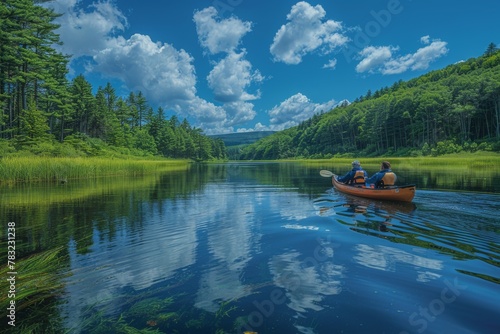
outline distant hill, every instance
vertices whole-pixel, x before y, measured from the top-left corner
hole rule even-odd
[[[251,144],[259,140],[275,133],[275,131],[257,131],[253,132],[244,132],[224,134],[214,135],[208,136],[212,138],[217,138],[221,139],[224,143],[226,147],[242,145]]]
[[[463,151],[474,152],[478,150],[493,151],[500,151],[500,51],[491,43],[484,55],[451,65],[439,70],[432,71],[414,79],[396,82],[390,87],[384,87],[372,93],[370,90],[363,96],[350,103],[344,103],[325,113],[316,115],[296,126],[273,134],[242,148],[239,160],[280,159],[300,157],[311,158],[328,158],[345,155],[372,156],[407,156],[438,155]]]

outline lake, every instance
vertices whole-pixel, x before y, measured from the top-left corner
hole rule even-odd
[[[31,184],[1,188],[0,216],[3,222],[1,249],[6,250],[8,222],[15,222],[17,285],[36,292],[26,307],[16,310],[16,329],[41,333],[239,333],[245,332],[272,333],[500,333],[500,170],[453,173],[439,170],[395,169],[401,183],[416,183],[417,191],[413,203],[393,203],[361,199],[339,193],[332,188],[331,180],[318,175],[321,168],[344,174],[345,168],[328,164],[274,163],[249,162],[192,166],[189,170],[131,178],[105,178],[93,180],[70,180],[64,184]],[[5,315],[0,328],[11,328]],[[7,264],[7,250],[0,257]],[[7,291],[1,291],[5,302]]]

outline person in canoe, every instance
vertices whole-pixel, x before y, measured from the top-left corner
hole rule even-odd
[[[381,164],[381,170],[369,178],[366,179],[366,183],[367,187],[382,188],[395,185],[397,178],[396,174],[391,170],[391,164],[387,161],[383,161]]]
[[[339,177],[338,176],[338,181],[343,183],[355,185],[360,185],[360,186],[365,184],[365,180],[368,176],[367,172],[363,169],[362,168],[360,162],[356,160],[352,162],[352,168],[346,175]]]

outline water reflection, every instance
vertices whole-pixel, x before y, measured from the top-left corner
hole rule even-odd
[[[425,282],[431,279],[436,279],[440,277],[440,274],[426,271],[422,269],[430,269],[436,271],[442,270],[443,266],[442,261],[430,259],[403,251],[393,247],[383,246],[380,245],[372,246],[364,244],[360,244],[355,247],[357,254],[352,258],[358,263],[369,268],[386,271],[396,272],[398,264],[409,264],[415,267],[418,274],[417,281]]]
[[[234,186],[208,185],[201,197],[191,204],[202,208],[202,219],[208,223],[206,239],[209,265],[202,273],[196,298],[195,306],[210,312],[216,312],[220,306],[220,302],[243,297],[249,293],[249,289],[245,288],[240,279],[243,270],[251,257],[251,251],[253,247],[258,247],[260,236],[254,232],[257,228],[255,216],[256,209],[252,193],[240,189]]]
[[[138,203],[134,212],[141,214],[119,217],[105,225],[113,228],[94,228],[87,252],[78,254],[74,241],[70,242],[70,261],[73,274],[67,281],[67,327],[76,328],[89,309],[97,309],[109,316],[116,316],[126,308],[129,299],[126,295],[139,293],[163,286],[175,285],[193,296],[193,306],[211,313],[216,313],[224,302],[241,299],[256,292],[253,285],[246,284],[243,279],[251,259],[262,250],[262,229],[281,229],[285,221],[300,226],[308,219],[316,216],[315,210],[308,198],[280,187],[257,187],[246,182],[205,184],[201,190],[191,195],[176,199]],[[313,305],[323,298],[319,295],[340,293],[339,281],[332,279],[340,275],[342,268],[325,261],[319,271],[312,267],[296,273],[300,276],[300,289],[290,290],[290,307],[296,310],[319,309]],[[277,273],[275,266],[280,257],[272,260],[270,267],[273,276],[282,277],[283,273]],[[288,273],[301,263],[295,258],[296,263],[284,271]],[[333,252],[327,246],[323,246],[323,252]],[[277,245],[282,245],[284,241],[277,241]]]
[[[290,252],[278,255],[272,257],[269,263],[269,268],[276,286],[285,289],[288,301],[286,306],[299,313],[303,313],[309,310],[319,311],[325,309],[321,304],[325,296],[341,294],[342,289],[342,283],[341,278],[343,278],[345,270],[343,266],[334,264],[331,257],[327,260],[320,262],[314,259],[309,259],[301,260],[302,254],[296,251],[290,251]],[[331,253],[333,258],[333,252],[330,247]]]
[[[376,213],[386,213],[391,215],[404,214],[410,214],[416,210],[417,210],[416,204],[412,202],[402,202],[382,201],[370,200],[353,196],[348,195],[344,195],[345,199],[345,203],[343,203],[343,206],[348,207],[354,212],[358,212],[370,210]]]
[[[106,314],[116,314],[123,306],[120,296],[124,294],[124,289],[143,290],[160,281],[170,279],[179,269],[195,264],[196,241],[196,222],[189,213],[184,211],[187,207],[166,202],[161,208],[156,205],[142,208],[142,215],[135,223],[141,228],[131,229],[127,228],[127,221],[125,217],[112,223],[115,235],[110,241],[105,235],[111,231],[93,229],[93,244],[86,254],[77,254],[75,241],[69,242],[69,252],[72,275],[67,281],[66,289],[68,297],[66,301],[69,328],[77,327],[81,317],[86,309],[95,306]]]
[[[350,197],[336,192],[328,181],[318,176],[318,168],[308,169],[296,164],[265,164],[247,163],[235,165],[195,165],[190,171],[135,179],[101,180],[94,183],[52,188],[41,185],[30,189],[31,195],[22,200],[22,190],[2,193],[1,216],[20,223],[20,257],[61,246],[65,251],[60,266],[65,286],[57,309],[62,310],[60,331],[91,333],[104,323],[107,332],[133,330],[157,329],[162,332],[192,333],[225,331],[234,333],[236,328],[267,332],[329,333],[332,328],[349,333],[358,328],[360,323],[376,332],[397,332],[408,327],[408,315],[440,294],[443,280],[458,276],[468,287],[467,291],[482,291],[483,305],[494,305],[491,296],[498,287],[499,195],[418,190],[413,204],[380,202]],[[453,321],[455,309],[469,309],[474,296],[469,295],[456,301],[443,321]],[[464,327],[471,332],[481,332],[480,325],[464,319]],[[399,295],[397,312],[387,306],[394,301],[390,296],[395,290]],[[273,293],[282,297],[264,311],[260,306],[269,304]]]

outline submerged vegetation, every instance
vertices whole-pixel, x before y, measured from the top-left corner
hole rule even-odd
[[[238,319],[234,321],[231,320],[230,312],[237,312],[238,309],[234,301],[221,302],[220,309],[214,313],[206,311],[188,305],[182,304],[182,295],[176,295],[164,298],[156,297],[144,298],[134,302],[127,306],[123,312],[116,316],[107,316],[98,311],[90,310],[86,320],[84,321],[83,332],[102,333],[196,333],[202,331],[219,334],[230,333],[234,333],[236,328],[240,327]],[[233,305],[227,310],[229,304]]]
[[[51,250],[45,251],[15,262],[16,270],[17,274],[16,279],[16,288],[15,292],[16,300],[16,311],[21,311],[33,305],[35,305],[47,298],[54,295],[54,292],[62,288],[60,272],[61,268],[60,266],[63,261],[63,247],[58,247]],[[9,301],[7,294],[2,293],[0,300],[0,307],[4,310],[8,307]],[[3,291],[9,291],[8,281],[5,278],[0,281],[0,288]],[[3,265],[0,269],[0,275],[3,277],[8,277],[9,268]]]
[[[245,281],[249,294],[216,298],[205,308],[199,305],[200,269],[195,265],[181,266],[173,276],[165,277],[153,270],[158,279],[146,287],[135,288],[129,284],[121,284],[118,273],[134,273],[135,266],[124,268],[113,263],[127,261],[138,252],[125,253],[115,260],[112,255],[103,262],[96,258],[117,251],[124,253],[118,245],[125,239],[131,245],[137,242],[156,244],[144,231],[153,227],[148,222],[157,218],[157,227],[165,228],[171,224],[172,233],[178,233],[177,227],[166,211],[177,211],[182,215],[186,215],[184,203],[198,203],[195,198],[185,202],[181,199],[194,194],[201,197],[207,192],[199,191],[209,182],[235,176],[240,180],[255,179],[262,185],[278,186],[307,194],[316,194],[331,187],[331,183],[317,175],[322,166],[339,166],[343,170],[352,162],[352,158],[264,164],[266,168],[247,168],[261,163],[241,163],[232,169],[226,164],[209,165],[197,164],[190,166],[190,174],[183,171],[132,178],[104,178],[71,181],[64,185],[50,186],[51,194],[47,194],[45,184],[23,184],[10,187],[9,191],[0,192],[0,209],[4,217],[15,221],[18,234],[18,265],[20,297],[18,313],[23,332],[30,333],[179,333],[234,333],[246,328],[257,292],[265,296],[268,283],[251,276]],[[471,244],[459,244],[452,237],[453,246],[443,246],[440,230],[430,222],[429,228],[425,229],[427,221],[391,225],[383,211],[399,219],[406,216],[392,213],[385,204],[363,204],[365,211],[351,220],[351,211],[345,212],[345,202],[338,212],[338,222],[352,228],[353,232],[382,237],[389,241],[438,251],[458,259],[479,260],[498,265],[490,255],[496,250],[492,242],[485,250],[470,248]],[[457,156],[391,159],[400,176],[404,178],[406,165],[435,171],[444,177],[428,177],[444,182],[453,182],[455,169],[459,170],[458,175],[466,175],[462,170],[474,170],[476,166],[499,165],[498,156],[476,154]],[[154,254],[144,251],[154,262],[151,268],[168,264],[162,262],[165,253]],[[379,158],[361,159],[364,167],[373,171],[381,163]],[[493,223],[480,224],[482,230],[496,233],[498,229]],[[419,242],[415,236],[423,225],[425,235],[432,237]],[[92,287],[92,282],[106,281],[105,289]],[[82,293],[74,290],[90,285],[89,291]],[[178,202],[178,210],[164,203],[167,199],[169,203]],[[211,219],[209,214],[197,216],[202,221]],[[290,168],[299,163],[307,164],[307,168]],[[206,250],[203,240],[197,246],[199,251]],[[372,211],[370,205],[379,205],[380,211]],[[398,207],[395,212],[405,213],[406,207]],[[320,185],[314,183],[310,173],[314,173]],[[161,244],[169,240],[159,235],[158,239]],[[286,322],[284,318],[277,321],[277,328]],[[482,275],[481,279],[496,282],[490,277]],[[5,279],[0,288],[8,291]],[[327,201],[327,207],[341,203]],[[4,266],[0,274],[5,277],[7,270]],[[94,292],[99,298],[89,301]],[[0,242],[0,248],[5,249],[6,242]],[[257,264],[258,272],[265,267]],[[210,259],[200,259],[202,265]],[[425,173],[419,173],[419,177],[426,177]],[[464,164],[455,164],[460,159]],[[82,301],[74,304],[79,297]]]
[[[0,307],[5,310],[12,306],[12,301],[15,300],[15,318],[8,321],[13,321],[20,333],[35,333],[50,332],[57,333],[61,325],[61,320],[59,317],[47,316],[47,314],[57,314],[56,310],[56,305],[57,297],[63,294],[64,285],[62,281],[63,276],[61,272],[67,257],[65,255],[63,246],[52,249],[15,261],[16,276],[9,274],[12,270],[7,266],[0,267],[0,276],[4,278],[0,282],[0,289],[5,292],[10,291],[14,291],[15,299],[12,294],[2,293],[0,297]],[[15,281],[11,282],[6,278],[14,277]],[[6,260],[1,263],[7,263]],[[15,289],[11,288],[15,285]]]

